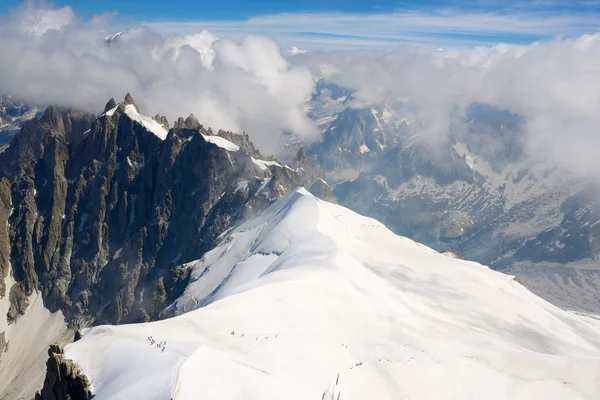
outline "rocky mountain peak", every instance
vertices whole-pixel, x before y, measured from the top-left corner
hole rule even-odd
[[[185,123],[185,121],[183,117],[179,117],[174,123],[174,128],[184,129],[186,128]]]
[[[169,130],[170,128],[169,122],[165,116],[161,116],[160,114],[156,114],[154,118],[153,119],[160,124],[164,129]]]
[[[258,210],[298,186],[310,187],[315,179],[309,168],[294,170],[275,160],[263,160],[247,136],[220,130],[216,134],[203,128],[192,115],[165,138],[140,132],[149,130],[149,122],[140,116],[141,124],[124,117],[121,108],[134,102],[129,94],[113,116],[90,117],[80,112],[49,107],[42,119],[28,123],[3,156],[3,165],[16,165],[14,172],[2,169],[7,191],[0,190],[0,214],[10,221],[5,233],[0,228],[0,238],[5,237],[5,247],[0,242],[0,259],[11,259],[12,270],[18,285],[5,288],[7,293],[12,290],[14,299],[26,298],[37,289],[44,295],[44,304],[52,311],[62,310],[69,322],[129,322],[156,319],[187,278],[187,270],[175,268],[188,260],[196,259],[212,247],[222,232],[245,215],[248,210]],[[16,319],[27,306],[15,300],[13,314]],[[157,115],[154,120],[166,125],[166,118]],[[106,107],[115,105],[110,100]]]
[[[331,187],[322,179],[317,179],[309,189],[309,192],[318,198],[329,202],[337,204],[337,200],[335,196]]]
[[[301,161],[307,157],[307,151],[305,146],[303,144],[298,151],[297,154],[296,159],[297,161]]]
[[[116,107],[117,107],[117,104],[114,98],[111,98],[106,104],[104,108],[103,114]]]
[[[185,119],[184,124],[187,129],[199,129],[201,128],[201,124],[199,122],[193,114],[191,114]]]
[[[60,131],[64,130],[63,120],[61,114],[56,106],[50,105],[52,106],[47,107],[42,116],[40,122],[44,123],[51,129]]]
[[[124,104],[126,105],[131,104],[135,104],[135,102],[132,97],[130,93],[127,93],[124,99],[123,105]]]

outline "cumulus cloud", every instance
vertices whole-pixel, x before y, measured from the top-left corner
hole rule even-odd
[[[172,119],[194,113],[205,126],[249,133],[257,145],[266,153],[277,153],[282,131],[291,131],[310,141],[316,137],[317,128],[305,115],[307,101],[313,92],[316,78],[323,76],[343,86],[357,89],[355,106],[365,106],[407,98],[424,129],[437,134],[447,133],[451,115],[474,102],[483,102],[520,114],[526,121],[525,132],[529,155],[554,161],[586,174],[594,174],[600,165],[596,150],[600,144],[597,128],[600,124],[600,68],[600,33],[569,39],[556,39],[524,46],[501,44],[485,47],[463,48],[445,48],[406,45],[376,49],[287,54],[273,39],[258,35],[247,35],[234,40],[201,30],[190,35],[164,37],[146,26],[130,28],[108,46],[104,38],[113,33],[109,14],[82,21],[69,7],[59,8],[26,5],[0,20],[0,89],[33,104],[59,103],[99,111],[109,97],[120,98],[129,91],[147,114],[161,113]]]
[[[36,6],[28,3],[0,21],[0,89],[29,103],[43,105],[53,103],[77,106],[97,113],[110,97],[121,98],[129,91],[147,114],[161,113],[171,120],[192,113],[205,125],[239,132],[246,130],[261,149],[268,153],[276,152],[281,131],[292,131],[310,141],[317,131],[304,113],[304,105],[314,89],[314,78],[305,66],[292,66],[284,59],[278,46],[273,40],[262,36],[246,36],[237,41],[220,39],[206,31],[182,37],[163,37],[144,27],[136,27],[125,31],[108,45],[104,39],[111,33],[110,16],[96,17],[89,22],[78,18],[69,7],[57,8],[44,4]]]
[[[586,174],[595,174],[600,166],[600,158],[597,154],[600,137],[598,130],[600,123],[600,92],[597,88],[600,83],[600,34],[582,36],[575,39],[540,42],[525,46],[500,44],[488,47],[449,49],[435,49],[427,47],[403,46],[379,50],[367,50],[348,52],[313,53],[299,61],[306,65],[316,74],[326,71],[329,79],[341,85],[358,89],[355,105],[366,106],[403,98],[418,106],[418,117],[428,129],[440,133],[448,132],[449,117],[458,107],[463,109],[474,102],[482,102],[517,113],[526,119],[525,134],[530,156],[555,161]]]
[[[76,17],[71,7],[57,8],[51,8],[44,4],[44,7],[36,8],[33,2],[28,2],[25,7],[16,10],[15,15],[18,26],[22,31],[37,37],[41,36],[49,31],[57,31],[70,24],[76,21]]]

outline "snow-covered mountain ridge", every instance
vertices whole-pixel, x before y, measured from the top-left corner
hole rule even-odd
[[[517,276],[523,284],[539,295],[559,306],[595,313],[600,312],[600,186],[595,178],[579,174],[539,151],[534,151],[526,133],[527,117],[483,103],[474,103],[463,109],[459,107],[446,123],[431,125],[426,115],[419,114],[417,105],[408,99],[365,107],[353,101],[353,90],[320,79],[308,113],[322,131],[322,138],[308,147],[309,154],[314,154],[326,173],[328,182],[335,183],[334,193],[339,203],[363,215],[376,218],[394,232],[430,246],[440,252],[450,251],[461,258],[476,261]]]
[[[537,297],[508,276],[474,263],[448,257],[393,233],[379,223],[344,208],[316,199],[301,188],[278,200],[264,212],[222,235],[222,243],[192,264],[192,277],[184,293],[171,307],[177,313],[190,312],[159,322],[117,326],[99,326],[85,331],[83,338],[65,348],[66,357],[75,361],[90,380],[95,399],[246,399],[456,399],[475,398],[498,399],[596,399],[600,394],[600,328],[599,322],[563,311]],[[153,343],[165,342],[165,350]]]
[[[50,383],[53,371],[63,378],[66,374],[50,367],[61,357],[55,351],[78,327],[149,321],[162,318],[161,313],[184,292],[190,271],[176,266],[201,257],[218,243],[219,235],[244,220],[246,216],[264,209],[278,198],[299,186],[305,186],[325,199],[332,195],[315,163],[301,151],[290,166],[262,156],[246,135],[203,127],[193,115],[176,120],[171,127],[165,117],[146,117],[129,95],[119,105],[111,98],[100,116],[75,109],[51,106],[38,118],[27,121],[6,150],[0,153],[0,218],[6,222],[0,225],[0,309],[5,310],[0,322],[0,399],[16,396],[30,399],[42,387],[44,371]],[[56,327],[56,334],[50,332],[49,326]]]

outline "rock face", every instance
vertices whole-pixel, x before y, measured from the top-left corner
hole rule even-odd
[[[0,259],[2,263],[0,284],[4,284],[10,264],[16,284],[9,288],[0,287],[5,296],[9,292],[11,304],[10,319],[15,320],[27,306],[25,299],[35,290],[41,291],[46,306],[52,311],[63,310],[68,323],[81,325],[148,321],[160,317],[166,305],[179,295],[186,283],[189,271],[181,265],[200,256],[214,246],[220,234],[249,214],[266,206],[279,196],[299,186],[310,186],[318,177],[271,162],[260,162],[260,155],[246,136],[220,131],[216,135],[205,129],[191,116],[166,134],[164,140],[156,134],[155,120],[147,117],[129,115],[139,110],[129,94],[123,103],[109,102],[103,115],[97,118],[71,109],[65,110],[49,107],[40,119],[28,122],[0,159],[0,215],[9,222],[0,226]]]
[[[35,400],[88,400],[93,397],[90,389],[90,385],[88,379],[80,373],[78,367],[71,361],[64,358],[63,349],[59,346],[53,345],[48,349],[47,373],[43,388],[40,393],[36,394]]]
[[[310,147],[311,153],[317,155],[321,165],[327,170],[354,168],[366,168],[376,161],[377,156],[388,146],[397,143],[398,137],[394,131],[387,130],[378,120],[376,110],[347,108],[339,113],[323,132],[322,141]]]
[[[7,351],[8,351],[8,342],[6,339],[6,337],[5,332],[0,332],[0,360],[1,362],[2,354]]]

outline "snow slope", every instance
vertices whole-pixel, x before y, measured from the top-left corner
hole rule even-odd
[[[206,135],[202,134],[203,137],[206,141],[211,143],[228,151],[235,152],[239,150],[239,146],[236,145],[228,140],[223,138],[219,136],[210,135]]]
[[[96,399],[217,399],[221,400],[344,399],[596,399],[600,397],[600,326],[594,319],[568,313],[537,297],[511,278],[475,263],[444,256],[422,245],[396,235],[376,221],[354,213],[342,207],[317,200],[302,188],[281,199],[264,212],[224,235],[222,243],[198,261],[191,263],[192,278],[183,296],[171,306],[177,317],[152,323],[120,326],[101,326],[87,330],[81,340],[66,347],[66,355],[77,362],[91,380]],[[149,343],[149,335],[159,342],[166,341],[165,352]]]
[[[32,399],[37,391],[41,390],[46,372],[47,351],[50,344],[56,344],[63,345],[71,341],[73,337],[72,331],[68,329],[61,312],[51,313],[43,304],[42,293],[34,292],[28,299],[28,306],[25,314],[19,317],[15,323],[8,324],[6,318],[10,304],[7,296],[0,299],[0,336],[3,332],[8,345],[5,349],[0,348],[0,399]],[[10,273],[6,280],[6,288],[10,288],[16,283]]]
[[[133,120],[139,123],[145,127],[149,131],[153,133],[162,140],[166,139],[168,132],[164,127],[153,119],[149,117],[143,115],[138,112],[134,105],[130,104],[125,105],[125,113]],[[111,110],[106,114],[108,114]]]
[[[283,168],[282,165],[274,161],[269,161],[256,159],[253,157],[251,157],[252,162],[257,166],[263,171],[264,171],[268,170],[270,166],[274,166],[278,167]]]
[[[168,134],[168,130],[166,129],[159,123],[150,117],[144,115],[138,112],[134,104],[126,104],[124,108],[124,112],[131,120],[135,121],[143,126],[147,130],[155,135],[162,140],[165,140]],[[103,116],[112,117],[122,104],[120,102],[118,105],[102,114]]]

